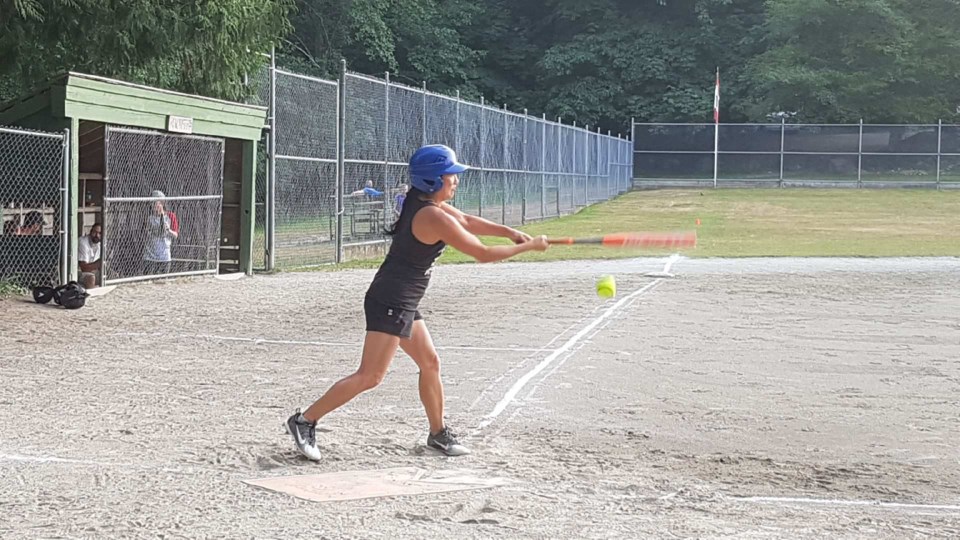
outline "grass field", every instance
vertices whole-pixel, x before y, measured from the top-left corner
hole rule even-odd
[[[607,202],[590,206],[573,215],[518,227],[529,234],[555,236],[594,236],[616,232],[697,230],[699,246],[682,252],[688,257],[841,256],[868,257],[925,256],[960,256],[960,229],[956,222],[960,213],[960,191],[944,191],[893,189],[876,190],[810,189],[684,189],[633,191]],[[523,254],[514,261],[544,261],[586,259],[611,259],[661,255],[677,250],[613,249],[596,246],[561,246],[542,253]],[[439,261],[444,264],[469,262],[473,260],[454,249],[448,249]],[[381,259],[351,261],[331,269],[377,267]],[[490,245],[507,242],[498,238],[483,238]]]
[[[683,254],[692,257],[823,256],[960,256],[960,228],[956,225],[960,210],[960,191],[907,190],[723,189],[719,190],[667,190],[630,192],[611,201],[589,207],[574,215],[521,227],[527,233],[563,236],[591,236],[623,231],[656,231],[697,230],[699,245]],[[517,259],[536,261],[571,259],[617,258],[663,253],[649,250],[617,250],[601,247],[554,247],[545,253],[525,254]],[[467,261],[468,257],[449,249],[441,262],[450,263]]]
[[[518,227],[529,234],[555,236],[593,236],[616,232],[697,230],[698,247],[682,252],[689,257],[840,256],[872,257],[921,256],[960,256],[960,228],[956,223],[960,210],[960,190],[943,191],[898,189],[867,190],[825,189],[675,189],[634,191],[607,202],[587,207],[576,214]],[[552,247],[548,252],[527,254],[517,257],[518,261],[546,261],[580,259],[611,259],[662,255],[670,250],[612,249],[595,246]],[[352,260],[327,270],[376,267],[382,259]],[[448,249],[439,262],[445,264],[468,262],[472,259],[453,249]],[[505,243],[501,238],[484,238],[488,244]]]

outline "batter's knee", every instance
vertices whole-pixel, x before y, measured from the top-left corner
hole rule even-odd
[[[423,360],[418,363],[421,373],[435,374],[439,374],[440,370],[440,360],[438,354],[434,354],[429,357]]]
[[[385,372],[357,372],[355,376],[359,379],[361,386],[364,391],[372,389],[378,386],[383,380],[386,374]]]

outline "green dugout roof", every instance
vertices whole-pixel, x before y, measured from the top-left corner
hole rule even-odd
[[[256,153],[267,114],[267,108],[182,93],[91,75],[70,72],[54,78],[33,93],[0,105],[0,126],[12,126],[57,133],[70,128],[68,255],[69,279],[75,279],[77,274],[77,241],[81,226],[78,216],[84,207],[79,198],[81,172],[88,174],[103,173],[102,151],[102,136],[97,148],[96,126],[120,126],[172,133],[222,138],[226,140],[224,169],[221,261],[238,261],[240,270],[250,274],[252,269],[255,204]]]
[[[66,126],[57,120],[72,119],[174,132],[256,141],[260,140],[267,112],[266,108],[160,89],[102,77],[71,72],[52,80],[47,86],[30,95],[0,104],[0,125],[26,125],[40,129],[56,130]]]

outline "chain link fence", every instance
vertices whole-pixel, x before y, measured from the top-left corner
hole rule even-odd
[[[107,284],[138,280],[163,275],[188,275],[216,273],[219,263],[219,241],[221,220],[224,143],[223,139],[186,135],[173,135],[143,130],[107,126],[105,138],[105,191],[103,200],[102,281]]]
[[[270,124],[265,181],[258,190],[258,211],[263,207],[265,219],[257,225],[256,246],[262,246],[264,269],[317,265],[342,261],[344,247],[384,242],[384,232],[398,216],[407,185],[407,161],[412,152],[423,144],[445,144],[455,149],[461,160],[473,168],[464,174],[453,205],[496,222],[512,225],[569,214],[586,205],[609,199],[631,188],[632,144],[626,139],[494,107],[391,82],[388,74],[383,79],[344,70],[339,81],[328,81],[272,67],[250,79],[258,88],[254,102],[269,105]]]
[[[0,233],[0,292],[7,287],[53,286],[67,282],[67,187],[69,156],[69,137],[67,133],[47,133],[0,127],[0,219],[2,226]]]
[[[637,124],[633,125],[634,153],[634,180],[639,187],[706,185],[749,186],[753,185],[848,187],[960,187],[960,125],[933,124],[901,125],[848,124],[844,125],[763,124]]]
[[[266,209],[267,201],[268,157],[270,153],[270,142],[271,130],[267,129],[262,132],[262,136],[257,146],[254,229],[253,246],[254,268],[262,270],[267,267],[268,259],[266,239],[267,214]],[[245,82],[253,90],[245,103],[265,107],[270,107],[271,87],[271,67],[265,67],[248,75]],[[272,59],[271,55],[261,55],[267,60]],[[272,118],[267,118],[268,125],[272,125]]]

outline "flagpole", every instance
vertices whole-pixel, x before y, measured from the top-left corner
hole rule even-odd
[[[718,168],[718,149],[719,127],[719,67],[717,67],[716,76],[714,107],[715,132],[714,137],[714,153],[713,176],[713,187],[717,188]]]

